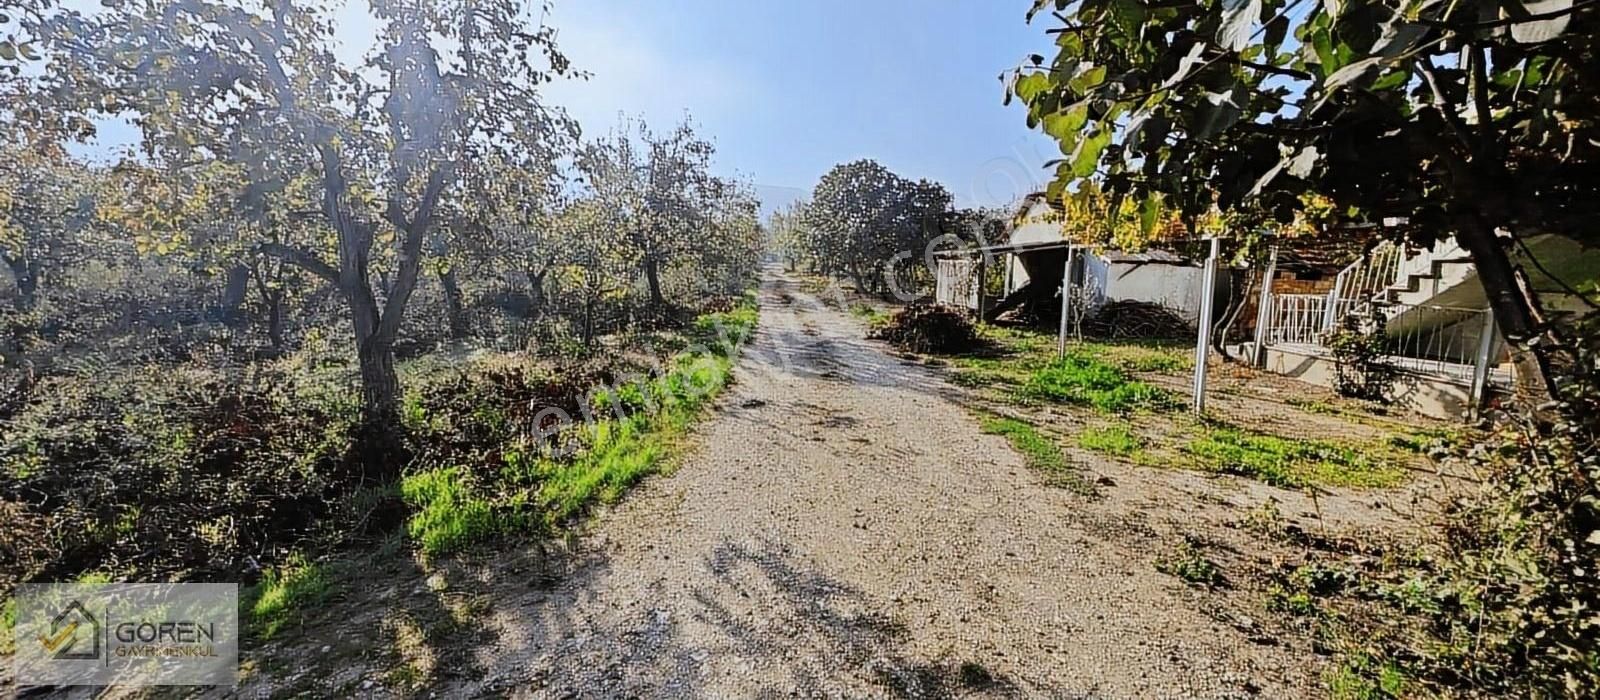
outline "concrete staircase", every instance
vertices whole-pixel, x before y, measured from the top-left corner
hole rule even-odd
[[[1453,241],[1437,243],[1433,248],[1409,254],[1402,258],[1395,281],[1384,290],[1382,301],[1408,306],[1425,305],[1450,306],[1481,306],[1484,300],[1481,286],[1476,284],[1476,273],[1469,254]]]
[[[1387,328],[1391,335],[1440,329],[1458,322],[1461,314],[1442,312],[1441,307],[1445,309],[1482,309],[1486,304],[1486,299],[1469,254],[1453,241],[1438,242],[1432,249],[1406,253],[1399,262],[1397,273],[1392,283],[1375,295],[1374,302],[1389,311]]]

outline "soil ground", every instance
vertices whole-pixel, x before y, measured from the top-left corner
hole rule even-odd
[[[999,436],[983,433],[971,407],[985,398],[948,382],[949,372],[867,340],[862,322],[816,298],[795,278],[769,270],[758,334],[736,368],[736,381],[669,475],[650,479],[567,541],[425,564],[398,553],[351,584],[301,629],[248,652],[243,697],[300,695],[576,698],[647,697],[1302,697],[1321,694],[1330,651],[1318,626],[1264,611],[1264,577],[1296,562],[1296,549],[1240,525],[1270,501],[1288,526],[1329,541],[1357,532],[1405,533],[1422,476],[1401,489],[1287,491],[1235,476],[1130,464],[1069,448],[1068,457],[1094,483],[1094,494],[1053,487]],[[1180,541],[1202,545],[1222,573],[1218,586],[1194,587],[1152,565]],[[1067,435],[1084,423],[1067,411],[1044,411],[1043,425]],[[1315,432],[1338,432],[1337,417],[1318,415]]]

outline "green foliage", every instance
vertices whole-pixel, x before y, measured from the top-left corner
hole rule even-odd
[[[1570,383],[1561,419],[1543,426],[1526,417],[1508,417],[1479,445],[1462,447],[1459,454],[1483,476],[1483,489],[1458,501],[1449,512],[1443,549],[1434,555],[1435,564],[1382,593],[1399,609],[1425,616],[1429,639],[1413,647],[1385,647],[1387,658],[1406,665],[1412,675],[1446,687],[1466,687],[1501,696],[1579,696],[1600,684],[1600,623],[1591,601],[1600,600],[1600,501],[1594,486],[1600,479],[1600,445],[1596,438],[1600,391],[1589,380]]]
[[[703,314],[697,317],[692,325],[691,342],[696,344],[701,348],[723,357],[729,357],[736,350],[744,346],[752,338],[758,318],[758,310],[751,304],[745,304],[729,311]]]
[[[560,527],[596,503],[614,503],[631,485],[663,468],[676,440],[730,380],[736,352],[753,335],[757,317],[755,309],[747,304],[728,311],[702,315],[688,328],[692,344],[701,350],[676,355],[659,373],[634,377],[596,392],[590,410],[597,419],[570,427],[563,436],[571,446],[572,454],[560,458],[545,453],[540,446],[510,435],[503,442],[488,442],[482,461],[500,464],[497,481],[475,476],[456,466],[408,475],[402,487],[413,513],[409,528],[426,553],[442,553],[531,526]],[[537,427],[519,423],[525,431]]]
[[[1086,428],[1078,436],[1079,447],[1093,451],[1123,457],[1130,457],[1140,452],[1144,446],[1144,440],[1132,430],[1131,426],[1125,423],[1118,423],[1099,428]]]
[[[632,418],[619,421],[604,421],[585,429],[583,452],[567,463],[547,463],[547,470],[540,474],[541,485],[537,493],[537,501],[551,522],[559,523],[576,516],[591,504],[615,502],[626,488],[658,470],[667,452],[669,436],[664,432],[652,432],[645,421]]]
[[[1594,207],[1588,165],[1600,156],[1593,111],[1600,93],[1576,68],[1596,53],[1595,6],[1570,2],[1526,8],[1522,3],[1430,3],[1397,10],[1374,0],[1304,5],[1291,0],[1191,4],[1135,8],[1116,2],[1053,3],[1037,0],[1029,19],[1051,8],[1061,23],[1054,56],[1033,55],[1009,76],[1008,93],[1027,107],[1027,121],[1059,142],[1063,156],[1050,189],[1052,197],[1099,182],[1116,198],[1133,199],[1141,211],[1172,207],[1191,219],[1220,208],[1253,211],[1285,221],[1307,208],[1306,193],[1331,197],[1337,215],[1357,222],[1408,216],[1406,235],[1428,239],[1451,236],[1464,218],[1475,215],[1490,229],[1522,220],[1527,228],[1591,237],[1577,222]],[[1535,21],[1526,15],[1542,10],[1552,13]],[[1569,141],[1587,144],[1569,151]]]
[[[1160,572],[1177,577],[1190,584],[1209,587],[1222,585],[1224,580],[1219,567],[1205,555],[1202,543],[1186,535],[1178,544],[1155,561],[1155,568]]]
[[[1168,392],[1150,384],[1129,378],[1121,369],[1089,355],[1075,352],[1054,361],[1031,375],[1020,390],[1021,395],[1029,398],[1091,406],[1104,413],[1126,413],[1136,411],[1159,411],[1171,409],[1179,405],[1178,400]]]
[[[333,581],[326,566],[306,560],[302,555],[294,554],[280,565],[267,569],[258,583],[244,590],[240,600],[247,626],[263,639],[270,639],[290,626],[298,623],[307,613],[323,604],[333,592]]]
[[[424,553],[434,555],[457,551],[515,527],[517,519],[496,511],[494,506],[481,492],[481,488],[462,467],[452,467],[412,473],[402,478],[401,493],[405,503],[413,511],[407,523],[407,531]]]
[[[1379,700],[1410,697],[1411,688],[1407,677],[1402,668],[1391,662],[1378,663],[1364,654],[1357,654],[1344,659],[1342,663],[1330,669],[1325,679],[1333,700]]]
[[[1322,485],[1381,487],[1394,485],[1403,478],[1403,472],[1383,454],[1370,454],[1354,448],[1319,440],[1285,438],[1228,426],[1214,425],[1206,428],[1183,447],[1186,452],[1201,459],[1208,468],[1258,479],[1271,485],[1288,488]]]
[[[1266,606],[1268,610],[1285,613],[1297,617],[1317,617],[1322,614],[1322,610],[1309,592],[1302,590],[1297,590],[1274,584],[1268,587]]]
[[[16,600],[7,594],[0,602],[0,654],[9,655],[15,653],[14,632],[16,620]]]
[[[849,311],[851,315],[867,323],[870,328],[876,329],[885,326],[889,321],[891,314],[869,304],[858,303],[850,306]]]
[[[1391,401],[1400,375],[1399,369],[1388,360],[1389,342],[1384,330],[1384,318],[1381,313],[1371,317],[1347,316],[1341,319],[1339,327],[1327,335],[1324,341],[1336,363],[1335,389],[1343,396],[1386,404]]]
[[[943,186],[924,180],[911,182],[870,159],[836,165],[820,179],[809,201],[799,207],[793,225],[796,245],[821,273],[833,276],[849,273],[861,292],[887,292],[892,278],[885,274],[886,263],[902,252],[910,253],[907,266],[922,266],[921,255],[928,242],[952,224],[951,195]],[[891,272],[898,275],[911,269],[898,269]]]

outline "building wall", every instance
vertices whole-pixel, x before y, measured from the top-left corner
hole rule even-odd
[[[1012,230],[1009,240],[1011,244],[1062,240],[1061,225],[1052,207],[1042,201],[1034,201],[1025,214],[1021,224]],[[1027,284],[1030,279],[1024,267],[1016,260],[1016,256],[1007,256],[1006,262],[1010,284],[1003,292],[1008,293]]]
[[[1175,263],[1153,262],[1113,262],[1094,254],[1085,254],[1080,283],[1088,288],[1091,309],[1116,301],[1130,300],[1158,304],[1170,310],[1191,324],[1198,324],[1202,301],[1201,287],[1204,275],[1201,266]],[[1219,269],[1214,291],[1217,295],[1215,309],[1219,314],[1231,281],[1226,269]]]

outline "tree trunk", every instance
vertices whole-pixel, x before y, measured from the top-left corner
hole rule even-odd
[[[665,302],[661,289],[659,277],[659,263],[654,255],[645,255],[644,269],[650,293],[650,303],[653,308],[658,308]]]
[[[594,300],[593,295],[586,297],[584,305],[583,340],[584,347],[588,349],[592,346],[593,336],[593,310]]]
[[[15,310],[24,312],[31,310],[35,307],[37,300],[37,294],[39,283],[37,266],[31,264],[25,259],[11,259],[7,258],[6,262],[13,275],[18,295],[14,301]]]
[[[268,328],[269,340],[271,347],[276,354],[284,349],[283,322],[283,294],[280,292],[269,296],[268,303]]]
[[[370,337],[357,344],[363,406],[363,422],[360,440],[362,460],[367,478],[380,483],[388,483],[397,479],[404,462],[402,455],[403,450],[398,436],[400,387],[391,342]]]
[[[1212,348],[1227,362],[1235,362],[1240,359],[1230,354],[1227,350],[1228,336],[1246,303],[1252,296],[1252,291],[1260,291],[1255,289],[1262,275],[1252,268],[1245,281],[1243,293],[1234,293],[1237,285],[1229,284],[1230,299],[1221,319],[1213,326],[1212,341]]]
[[[450,339],[459,340],[468,336],[468,329],[463,307],[462,294],[453,268],[444,268],[439,273],[439,277],[443,291],[446,307]]]
[[[246,266],[241,264],[229,268],[226,273],[220,301],[219,315],[221,322],[230,327],[237,327],[243,320],[242,307],[245,300],[250,278],[250,269]]]
[[[544,280],[548,272],[548,268],[537,273],[530,271],[526,272],[529,283],[529,302],[528,317],[537,317],[543,309],[546,300],[544,286]]]
[[[1517,376],[1517,394],[1537,402],[1559,395],[1554,380],[1557,357],[1564,344],[1545,322],[1538,300],[1520,267],[1510,259],[1504,243],[1489,224],[1475,217],[1462,221],[1457,232],[1457,240],[1471,255],[1499,331],[1507,341]]]

